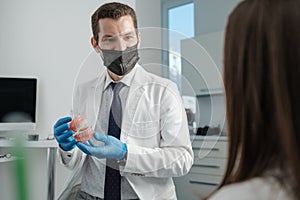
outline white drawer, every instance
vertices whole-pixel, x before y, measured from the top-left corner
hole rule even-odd
[[[216,158],[223,158],[223,159],[227,158],[227,152],[221,151],[220,149],[214,148],[209,150],[207,149],[193,148],[194,156],[196,158],[202,158],[202,159],[207,157]]]
[[[176,191],[178,200],[200,200],[209,195],[217,186],[217,184],[209,182],[205,180],[205,177],[198,177],[202,179],[200,180],[191,179],[192,175],[193,177],[194,175],[189,174],[185,176],[173,178],[176,187]]]
[[[189,182],[190,184],[203,185],[207,185],[215,187],[221,182],[223,177],[221,176],[216,175],[198,174],[194,173],[190,173],[186,176],[188,176]]]
[[[211,185],[202,184],[190,183],[189,186],[189,192],[196,198],[194,199],[200,200],[204,199],[206,197],[210,194],[215,190],[217,186]]]
[[[210,175],[214,175],[223,176],[225,171],[225,166],[220,165],[216,164],[206,164],[202,165],[198,164],[194,164],[191,169],[190,172],[191,173],[206,174]]]
[[[194,165],[201,165],[208,166],[212,166],[220,168],[225,168],[227,163],[227,159],[225,158],[209,158],[211,157],[200,158],[195,156],[194,161]]]
[[[227,142],[225,141],[213,141],[195,140],[192,142],[192,146],[195,156],[196,156],[200,158],[208,157],[225,158],[227,157]]]
[[[191,172],[196,173],[207,174],[214,175],[223,176],[224,173],[226,168],[227,161],[226,159],[218,158],[202,158],[204,159],[195,158],[194,161],[194,163],[191,169]]]

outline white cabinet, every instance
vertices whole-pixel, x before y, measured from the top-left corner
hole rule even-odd
[[[28,195],[28,199],[44,199],[53,200],[55,192],[54,188],[55,186],[55,174],[56,150],[58,143],[54,140],[25,141],[23,141],[22,145],[17,147],[21,149],[15,149],[16,145],[15,141],[0,140],[0,154],[4,154],[10,152],[12,153],[12,157],[10,159],[4,158],[0,158],[0,194],[3,194],[2,191],[6,191],[5,195],[3,199],[10,200],[18,199],[16,194],[17,190],[15,182],[17,182],[19,177],[15,176],[17,170],[16,165],[17,164],[16,160],[23,159],[23,163],[24,167],[27,171],[24,180],[21,180],[26,182],[26,187]],[[22,158],[13,156],[18,152],[21,154]],[[13,192],[10,191],[11,188]],[[2,199],[1,195],[0,199]]]
[[[16,159],[13,157],[9,158],[0,158],[0,192],[1,196],[0,199],[11,200],[18,199],[17,197],[16,190],[17,182],[15,179],[17,178],[14,178],[16,173],[15,173],[14,169],[16,169]],[[1,152],[0,154],[3,155]]]
[[[199,136],[199,137],[194,138],[192,143],[194,154],[194,163],[189,173],[185,176],[181,177],[173,178],[176,188],[178,200],[193,200],[197,200],[201,199],[205,197],[213,191],[221,181],[226,168],[227,158],[227,137],[203,137]]]
[[[223,55],[224,35],[224,31],[215,32],[196,36],[194,38],[186,39],[181,41],[182,70],[182,95],[196,95],[210,91],[213,92],[223,90],[222,70],[223,68]]]

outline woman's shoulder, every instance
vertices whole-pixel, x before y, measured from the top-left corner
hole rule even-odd
[[[236,199],[249,200],[257,199],[257,200],[261,199],[284,200],[293,199],[287,195],[286,191],[276,179],[271,177],[259,177],[257,178],[253,178],[244,182],[236,183],[225,186],[215,193],[209,200],[232,200]]]

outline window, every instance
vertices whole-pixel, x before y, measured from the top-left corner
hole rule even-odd
[[[169,30],[165,44],[166,48],[164,48],[169,50],[163,54],[163,64],[169,67],[167,72],[165,72],[165,76],[176,83],[181,92],[181,62],[180,43],[182,39],[194,37],[195,33],[194,18],[194,2],[185,0],[166,0],[162,2],[163,12],[162,17],[163,15],[163,27]]]

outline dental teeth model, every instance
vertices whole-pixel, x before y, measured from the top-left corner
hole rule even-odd
[[[75,139],[79,142],[85,142],[92,138],[94,134],[94,131],[90,126],[87,120],[80,114],[75,117],[74,117],[70,123],[70,127],[69,129],[74,131],[74,135],[73,135]]]

